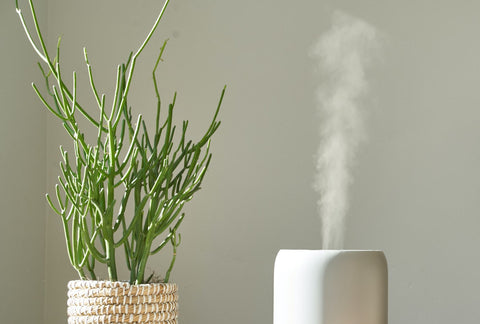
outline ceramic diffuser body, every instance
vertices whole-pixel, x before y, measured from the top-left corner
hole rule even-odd
[[[388,324],[388,284],[387,265],[385,255],[380,251],[320,250],[280,250],[276,258],[274,270],[274,324]]]

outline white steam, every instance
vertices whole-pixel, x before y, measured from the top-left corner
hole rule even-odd
[[[321,74],[322,81],[317,93],[318,111],[322,122],[320,126],[321,142],[317,153],[316,172],[314,187],[320,197],[318,201],[318,209],[322,222],[322,231],[323,249],[342,249],[343,243],[345,217],[348,210],[348,188],[351,181],[351,174],[350,170],[354,161],[358,146],[364,137],[363,113],[359,103],[369,89],[364,70],[368,67],[372,55],[377,47],[377,33],[375,28],[364,21],[341,12],[336,12],[333,16],[333,20],[331,28],[321,36],[312,49],[311,56],[315,59]]]

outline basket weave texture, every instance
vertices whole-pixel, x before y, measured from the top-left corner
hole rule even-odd
[[[68,283],[68,292],[67,311],[69,324],[108,324],[112,323],[119,324],[177,324],[178,312],[178,304],[177,285],[172,283],[163,283],[132,285],[126,282],[96,281],[89,281],[75,280]]]

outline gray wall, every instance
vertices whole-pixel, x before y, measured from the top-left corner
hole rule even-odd
[[[214,158],[204,188],[187,207],[187,218],[181,230],[183,238],[173,279],[181,286],[181,323],[272,323],[272,276],[275,253],[281,248],[320,248],[320,223],[316,215],[316,197],[311,187],[314,171],[314,155],[318,142],[314,97],[317,80],[307,53],[313,42],[328,28],[332,11],[338,9],[368,21],[384,33],[382,60],[370,74],[372,89],[366,122],[369,141],[362,146],[355,165],[345,249],[383,249],[389,261],[390,279],[390,323],[474,323],[480,319],[477,291],[480,283],[480,217],[480,151],[479,42],[480,5],[470,1],[299,1],[214,1],[172,0],[160,30],[143,58],[132,104],[135,110],[151,118],[154,105],[149,73],[156,51],[164,37],[170,39],[160,77],[165,101],[178,89],[177,117],[191,119],[193,138],[206,127],[223,83],[228,84],[228,91],[221,117],[223,123],[213,143]],[[161,5],[160,1],[72,1],[48,0],[48,40],[53,46],[59,33],[63,35],[64,72],[74,68],[86,82],[81,47],[87,46],[100,88],[111,94],[117,64],[125,58],[127,51],[136,48],[147,31]],[[76,276],[68,264],[59,219],[47,214],[45,323],[63,323],[65,319],[65,283]],[[54,119],[47,117],[47,190],[52,191],[58,170],[58,145],[67,140]],[[154,259],[149,266],[162,272],[160,260]],[[21,42],[14,46],[19,53],[25,51]]]
[[[45,121],[43,109],[36,99],[30,84],[37,74],[36,59],[28,44],[16,14],[14,1],[1,1],[0,6],[0,41],[1,45],[0,60],[0,108],[1,112],[0,123],[0,202],[1,209],[0,226],[0,275],[1,279],[0,308],[1,322],[9,323],[43,323],[44,305],[45,205],[44,201],[46,160]],[[38,13],[42,22],[46,23],[46,10],[40,9]],[[45,9],[47,1],[42,0],[37,3]]]

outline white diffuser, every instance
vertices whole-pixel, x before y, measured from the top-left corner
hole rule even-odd
[[[388,324],[388,286],[387,263],[384,253],[380,251],[324,250],[280,250],[276,258],[274,270],[274,324]]]

